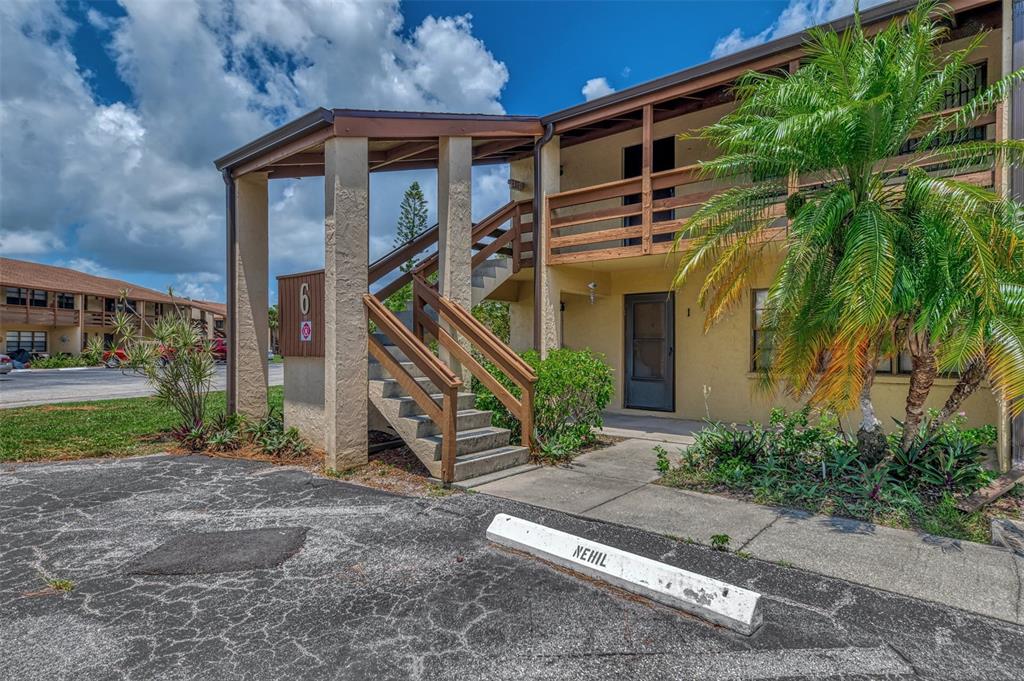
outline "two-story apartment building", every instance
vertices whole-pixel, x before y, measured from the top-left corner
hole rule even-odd
[[[20,349],[33,353],[78,355],[92,337],[102,337],[107,345],[114,342],[112,330],[115,314],[126,306],[151,324],[174,309],[186,310],[199,327],[203,328],[209,337],[222,336],[227,306],[221,303],[188,300],[119,280],[89,274],[66,268],[0,257],[0,339],[3,343],[2,351],[10,353]],[[122,292],[127,292],[127,300],[122,300]]]
[[[229,330],[229,402],[244,412],[265,410],[265,369],[255,352],[266,345],[267,182],[279,178],[325,177],[325,271],[280,278],[279,293],[285,374],[285,417],[325,444],[329,466],[365,461],[365,426],[370,418],[385,417],[434,472],[451,480],[515,464],[523,455],[509,449],[455,398],[471,375],[481,381],[480,368],[458,345],[468,345],[525,386],[530,374],[460,311],[487,298],[508,301],[511,311],[511,349],[591,348],[604,354],[616,375],[612,411],[689,419],[765,420],[772,405],[798,406],[780,396],[766,399],[756,391],[755,349],[764,294],[780,259],[787,227],[784,194],[779,196],[774,234],[778,242],[753,286],[743,293],[735,313],[706,332],[698,299],[699,273],[677,290],[671,285],[681,257],[672,247],[687,217],[724,186],[699,175],[696,165],[719,152],[701,141],[678,136],[716,121],[735,106],[732,85],[745,72],[799,69],[803,37],[796,34],[548,115],[535,117],[319,109],[217,160],[227,184],[229,301],[235,326]],[[438,226],[374,263],[367,260],[369,173],[411,168],[438,168]],[[1024,3],[1019,0],[952,0],[948,49],[959,48],[980,31],[989,31],[974,60],[973,77],[947,93],[947,110],[955,110],[993,79],[1024,66]],[[964,404],[969,423],[998,425],[1001,461],[1024,463],[1024,421],[1011,425],[1008,409],[983,388]],[[509,163],[511,202],[475,225],[470,222],[469,177],[473,164]],[[908,386],[909,356],[897,353],[880,361],[872,397],[880,418],[889,426],[902,415]],[[1024,138],[1024,102],[1020,96],[970,123],[972,139]],[[1021,194],[1024,182],[988,159],[957,173],[958,180]],[[419,291],[410,310],[393,320],[375,303],[411,280]],[[869,33],[899,17],[916,3],[902,0],[864,11],[861,18]],[[927,406],[940,406],[956,378],[942,377]],[[814,177],[792,177],[789,194],[821,181]],[[423,264],[413,273],[397,272],[398,265],[416,256]],[[437,429],[404,423],[416,410]],[[509,393],[506,406],[525,417],[530,411]],[[441,300],[423,281],[436,269]],[[429,336],[441,341],[436,358],[422,341]],[[366,337],[367,318],[378,332]],[[904,157],[914,155],[912,139]]]

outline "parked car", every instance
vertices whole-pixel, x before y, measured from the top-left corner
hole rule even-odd
[[[24,369],[31,361],[32,357],[32,353],[22,347],[8,353],[8,355],[15,369]]]
[[[127,362],[128,358],[127,354],[122,348],[116,348],[114,349],[105,351],[102,357],[102,360],[105,366],[109,368],[117,368],[121,366],[121,364]]]
[[[226,344],[224,338],[215,338],[210,341],[210,348],[214,361],[226,361]],[[164,345],[160,345],[158,349],[159,357],[158,361],[161,366],[166,365],[172,359],[174,352],[174,348]]]
[[[211,340],[211,345],[213,356],[216,361],[226,361],[227,357],[227,348],[225,339],[221,337],[218,337]]]
[[[0,374],[7,374],[11,372],[14,368],[13,361],[9,356],[4,354],[0,354]]]

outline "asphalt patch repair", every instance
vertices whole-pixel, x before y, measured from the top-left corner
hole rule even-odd
[[[404,497],[256,462],[189,456],[21,465],[0,472],[0,679],[197,679],[811,679],[836,678],[1019,679],[1024,663],[1024,627],[817,575],[674,541],[665,537],[476,494],[431,498]],[[749,638],[492,546],[483,535],[496,513],[506,513],[763,593],[764,625]],[[127,574],[154,551],[184,537],[277,529],[283,537],[306,528],[304,544],[281,563],[226,572],[178,574]],[[73,581],[72,591],[32,597],[49,578]]]
[[[147,553],[128,568],[128,574],[141,575],[173,575],[208,574],[273,568],[281,565],[302,547],[308,527],[277,527],[261,529],[195,533],[188,533],[174,538]]]

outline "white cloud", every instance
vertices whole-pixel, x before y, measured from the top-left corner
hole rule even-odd
[[[4,254],[48,255],[60,244],[107,270],[163,273],[175,279],[223,270],[223,183],[211,160],[318,106],[501,113],[500,95],[509,71],[472,33],[471,16],[427,17],[419,26],[405,27],[398,3],[325,0],[252,0],[240,4],[213,0],[122,0],[125,16],[113,19],[98,6],[87,12],[87,21],[109,39],[104,46],[133,95],[133,101],[103,103],[92,89],[93,77],[78,64],[70,40],[76,29],[59,0],[9,0],[0,4],[0,221]],[[322,263],[322,180],[274,181],[271,192],[272,267],[303,269]],[[371,211],[376,249],[390,245],[387,205],[401,201],[402,182],[375,175],[372,187],[398,188],[397,194],[375,200]],[[223,286],[223,280],[202,282],[205,287]],[[428,171],[420,181],[434,184]]]
[[[72,258],[70,259],[57,261],[55,265],[61,267],[68,268],[85,273],[103,277],[109,277],[113,276],[111,272],[94,261],[87,258]]]
[[[581,90],[587,102],[615,92],[615,90],[609,83],[605,77],[600,77],[587,80]]]
[[[224,279],[218,274],[210,272],[179,273],[171,285],[175,296],[184,297],[196,300],[223,300],[222,288]]]
[[[37,255],[61,249],[63,245],[58,242],[48,240],[45,235],[34,233],[0,230],[0,255],[7,256],[14,256]]]
[[[787,6],[773,23],[762,31],[752,35],[745,35],[741,29],[737,28],[718,40],[712,50],[711,57],[716,58],[747,49],[784,36],[794,34],[813,26],[828,22],[853,13],[853,0],[791,0]],[[862,0],[859,6],[863,9],[880,4],[887,0]]]

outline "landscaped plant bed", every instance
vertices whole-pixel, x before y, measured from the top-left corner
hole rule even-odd
[[[827,414],[812,420],[809,410],[789,414],[775,409],[768,428],[754,423],[742,428],[713,423],[695,436],[695,444],[675,455],[658,447],[661,484],[742,499],[763,504],[798,508],[821,514],[846,517],[888,526],[918,530],[929,534],[986,543],[990,541],[990,520],[995,517],[1024,518],[1024,491],[1019,487],[997,502],[969,515],[956,509],[956,503],[993,479],[997,474],[982,467],[982,447],[993,435],[990,429],[963,429],[957,421],[926,435],[927,424],[910,450],[903,450],[893,441],[889,459],[868,463],[859,459],[855,441],[837,431],[835,418]]]
[[[569,465],[573,460],[581,455],[601,450],[627,440],[628,438],[602,434],[598,434],[591,441],[577,449],[565,453],[558,457],[553,457],[549,456],[543,451],[537,452],[533,458],[534,463],[546,465]]]
[[[442,487],[431,480],[429,472],[410,449],[404,446],[398,446],[370,454],[368,465],[341,471],[320,468],[325,476],[352,483],[408,496],[430,497],[445,496],[455,493],[456,489]]]
[[[128,456],[167,451],[177,446],[172,434],[178,419],[173,409],[154,396],[23,407],[3,410],[0,420],[0,462],[18,462],[73,459],[101,456]],[[218,391],[210,393],[206,408],[210,421],[225,409],[224,394]],[[280,385],[268,388],[268,401],[271,409],[281,410],[283,402],[283,390]]]

